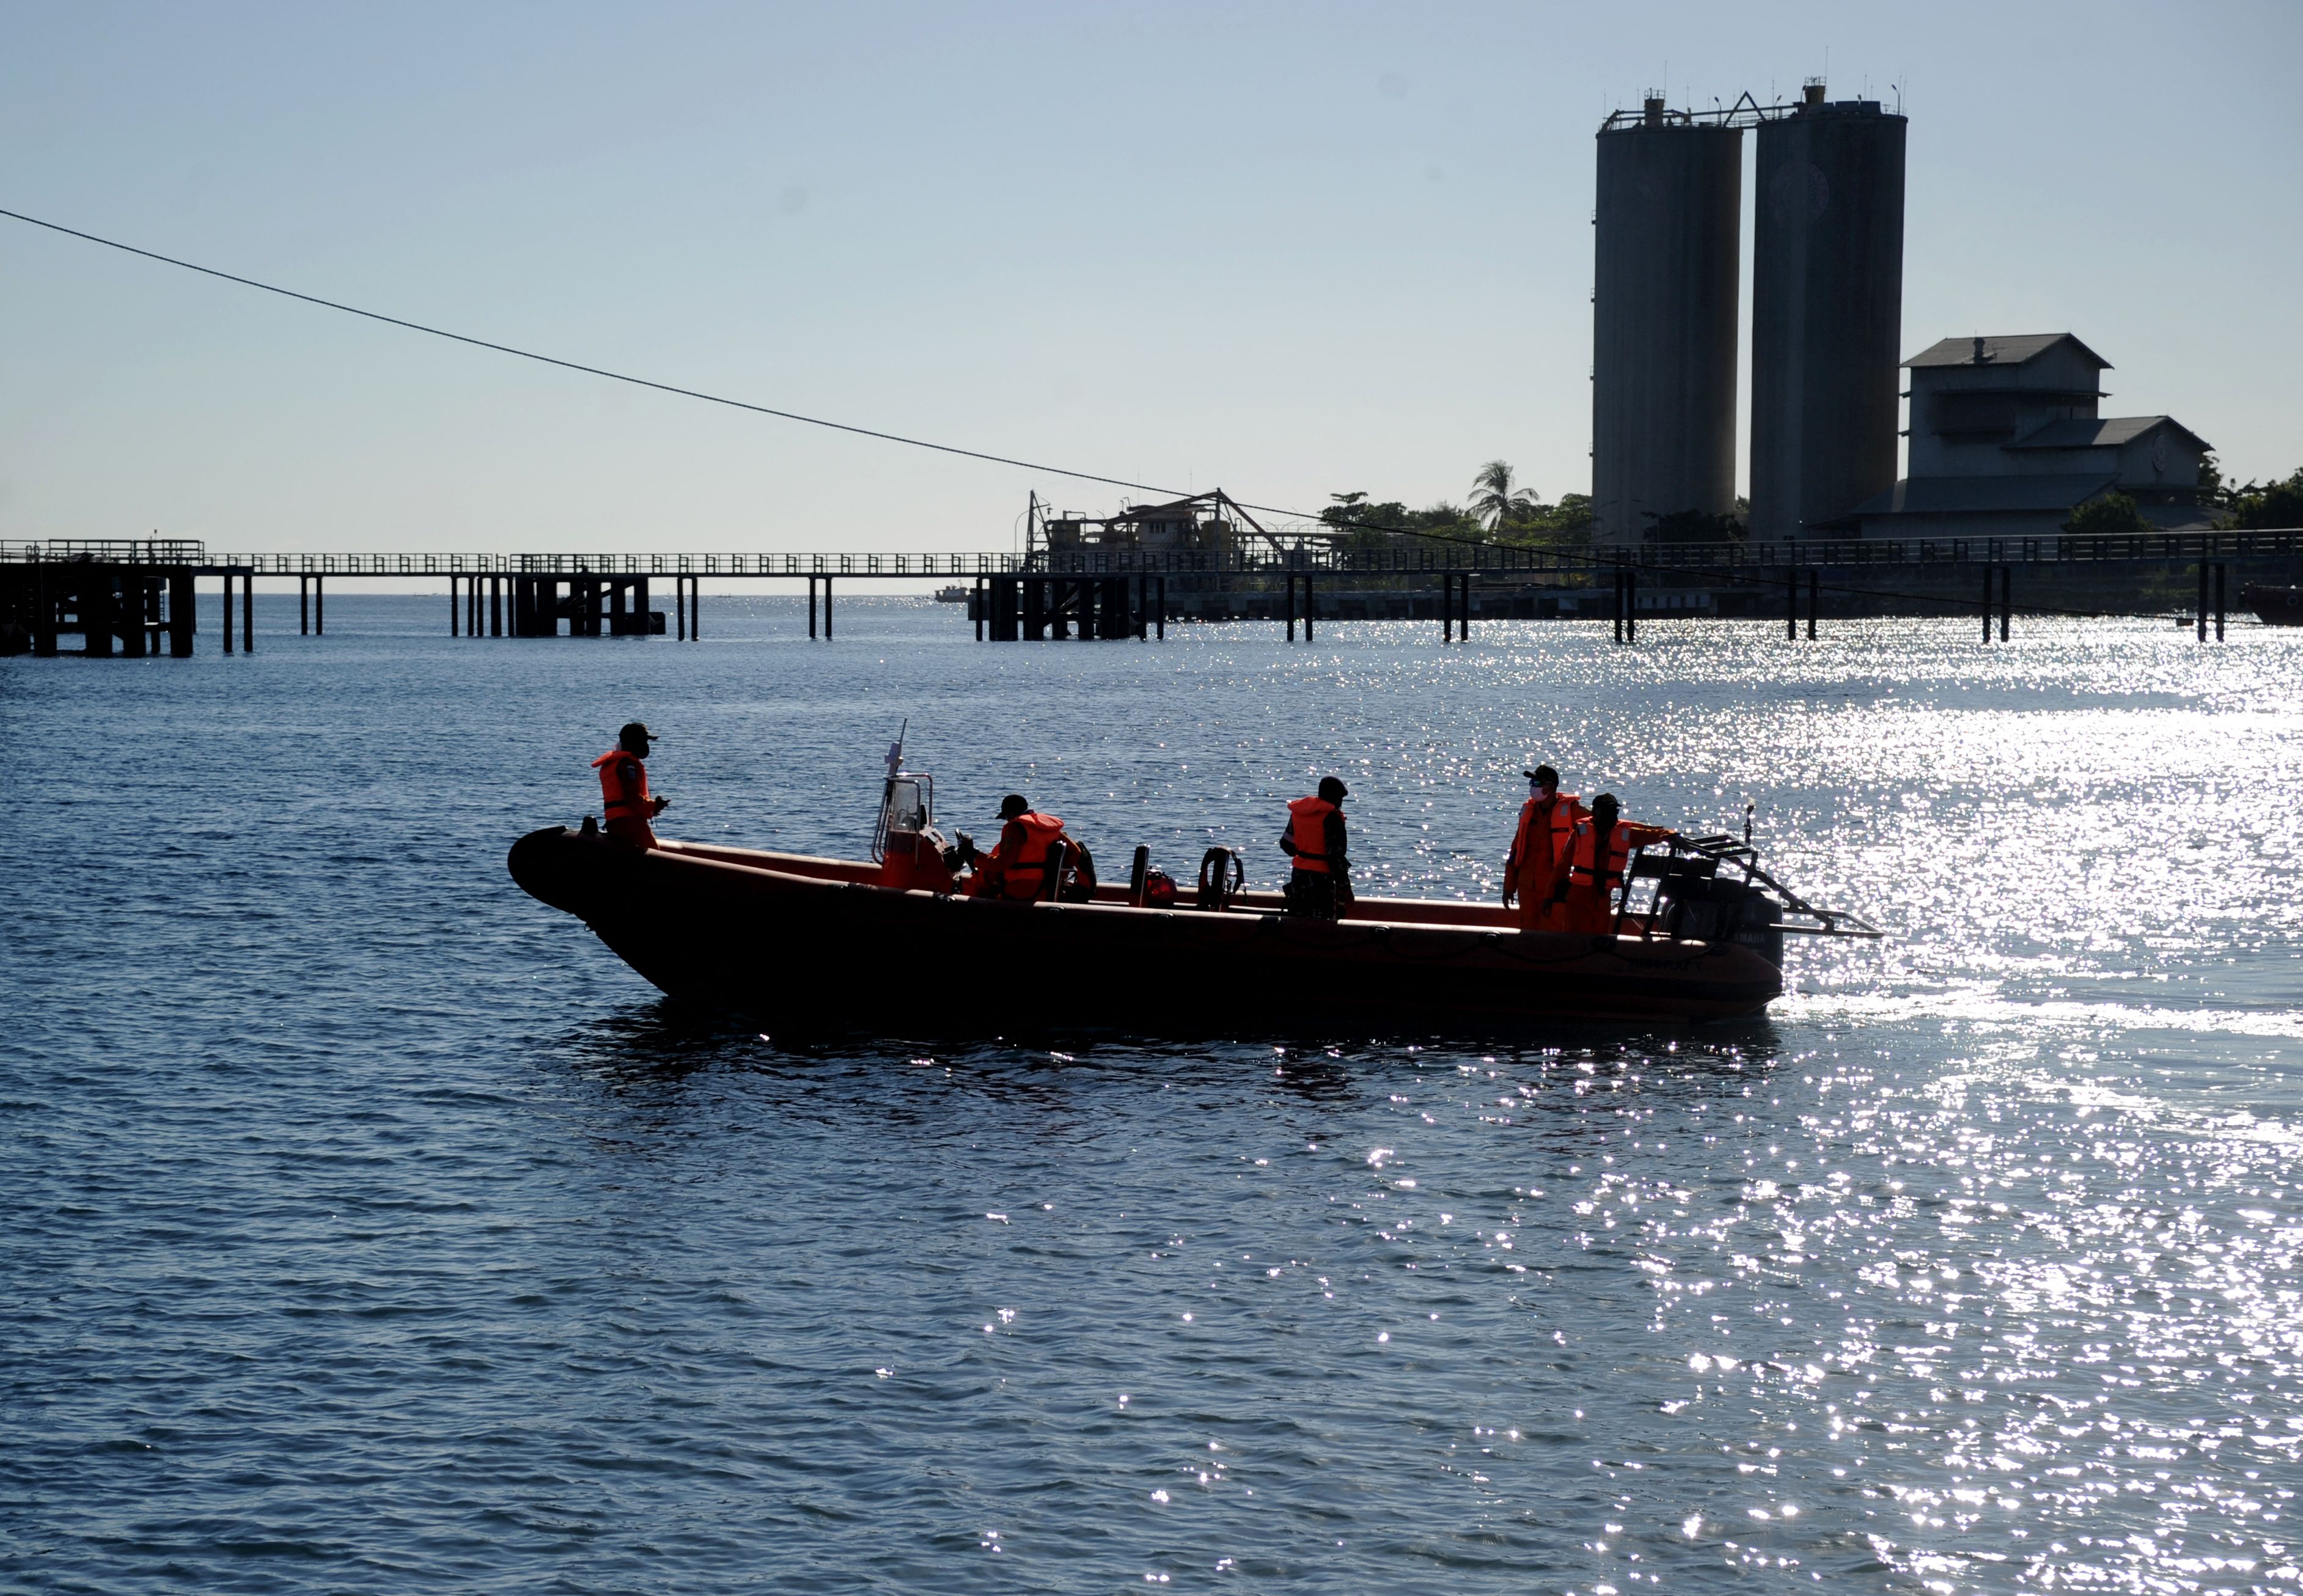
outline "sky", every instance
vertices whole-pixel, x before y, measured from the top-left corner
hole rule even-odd
[[[0,207],[412,320],[754,402],[1144,484],[1138,492],[933,454],[614,384],[307,307],[0,219],[0,539],[184,536],[218,551],[982,550],[1012,548],[1029,492],[1094,514],[1174,488],[1315,511],[1334,493],[1460,502],[1481,463],[1501,457],[1546,498],[1588,490],[1594,132],[1602,115],[1661,87],[1675,106],[1776,96],[1827,74],[1832,97],[1900,97],[1910,122],[1903,353],[1951,335],[2071,330],[2112,362],[2105,414],[2171,413],[2212,443],[2235,480],[2303,468],[2302,109],[2287,80],[2303,51],[2303,8],[2289,4],[1507,4],[812,5],[36,4],[0,3]]]

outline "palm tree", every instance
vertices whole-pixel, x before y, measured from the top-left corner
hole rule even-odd
[[[1518,513],[1533,509],[1538,502],[1537,496],[1531,489],[1514,487],[1514,469],[1501,459],[1488,462],[1475,476],[1470,507],[1474,516],[1492,530]]]

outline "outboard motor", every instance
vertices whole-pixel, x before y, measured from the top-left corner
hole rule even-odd
[[[1729,940],[1752,950],[1780,970],[1784,965],[1783,906],[1765,891],[1756,887],[1744,887],[1736,924]]]
[[[1720,874],[1713,859],[1683,856],[1675,858],[1658,881],[1659,929],[1673,941],[1697,941],[1717,944],[1733,942],[1750,948],[1781,968],[1783,958],[1782,905],[1755,882]]]
[[[1747,805],[1745,835],[1740,842],[1731,834],[1671,837],[1668,857],[1633,860],[1629,873],[1638,879],[1655,879],[1654,913],[1646,924],[1675,941],[1695,940],[1716,945],[1734,943],[1751,950],[1780,971],[1784,967],[1784,938],[1787,933],[1877,941],[1885,934],[1858,914],[1813,904],[1762,867],[1750,838],[1751,808]]]
[[[1658,861],[1655,928],[1671,940],[1717,941],[1724,935],[1722,891],[1735,884],[1717,880],[1717,861],[1699,856],[1675,856]],[[1640,861],[1640,874],[1648,874],[1647,860]]]

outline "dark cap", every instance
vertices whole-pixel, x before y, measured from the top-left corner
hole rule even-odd
[[[1330,776],[1321,779],[1317,789],[1317,796],[1323,800],[1333,802],[1349,797],[1349,790],[1340,779]]]
[[[1610,813],[1620,813],[1619,800],[1612,793],[1602,793],[1594,798],[1590,806],[1594,812],[1605,810]]]
[[[1005,820],[1011,819],[1030,810],[1029,803],[1023,795],[1011,793],[1003,798],[998,808],[997,817]]]
[[[1560,781],[1559,774],[1556,769],[1547,764],[1541,764],[1531,770],[1523,770],[1523,773],[1529,781],[1557,788]]]
[[[620,744],[628,747],[636,742],[644,744],[654,740],[662,740],[644,722],[636,722],[627,723],[621,728],[619,739]]]

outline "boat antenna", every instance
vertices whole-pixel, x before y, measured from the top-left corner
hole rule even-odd
[[[1754,802],[1747,800],[1744,815],[1743,842],[1747,848],[1751,844],[1753,831],[1753,817],[1756,806]]]
[[[908,724],[907,715],[902,723],[897,739],[890,746],[885,759],[886,776],[883,781],[882,802],[874,827],[872,851],[874,862],[885,863],[887,841],[896,782],[902,763],[902,752]]]

